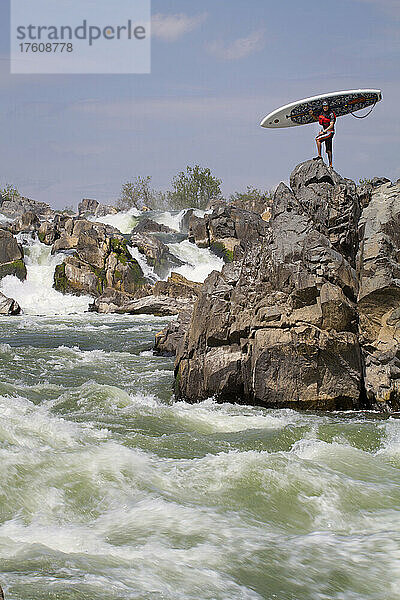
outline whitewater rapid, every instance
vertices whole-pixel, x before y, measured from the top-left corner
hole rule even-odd
[[[85,296],[64,295],[53,288],[55,267],[65,259],[65,255],[61,253],[51,256],[51,246],[43,245],[39,240],[21,235],[18,240],[23,243],[24,255],[24,260],[27,270],[27,277],[25,281],[20,281],[16,276],[7,276],[0,281],[0,291],[7,296],[16,300],[26,314],[39,315],[81,313],[87,310],[92,298]]]
[[[18,300],[24,312],[21,316],[0,318],[0,582],[8,600],[332,600],[400,600],[400,420],[373,413],[314,414],[217,403],[212,399],[194,405],[173,400],[173,358],[152,356],[154,336],[169,320],[153,316],[101,315],[86,312],[89,299],[58,294],[52,287],[54,269],[64,255],[51,256],[49,247],[24,237],[28,277],[24,283],[10,276],[1,281],[1,291]],[[169,249],[187,263],[180,271],[201,280],[211,268],[222,268],[222,261],[186,241],[170,242]],[[137,257],[150,278],[152,272],[142,255]]]
[[[172,401],[172,359],[151,356],[153,334],[167,322],[163,318],[85,314],[78,315],[22,317],[2,320],[0,403],[0,478],[0,578],[8,600],[83,598],[190,600],[262,599],[341,600],[399,598],[400,524],[397,516],[400,497],[400,421],[366,413],[318,415],[205,402],[195,405]]]

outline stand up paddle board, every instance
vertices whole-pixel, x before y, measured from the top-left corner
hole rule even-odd
[[[330,109],[334,111],[337,116],[342,116],[374,105],[382,99],[382,94],[380,90],[366,89],[343,91],[311,97],[288,104],[272,112],[262,120],[261,126],[267,128],[281,128],[314,123],[315,119],[310,114],[310,110],[317,114],[322,114],[322,101],[328,101]]]

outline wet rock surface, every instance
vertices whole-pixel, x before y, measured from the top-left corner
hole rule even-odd
[[[203,217],[192,215],[189,221],[188,239],[200,247],[208,247],[227,262],[231,262],[242,256],[243,250],[249,242],[262,239],[265,234],[267,225],[260,215],[250,211],[237,208],[225,203],[220,203],[216,205],[211,214],[207,214]]]
[[[184,263],[170,252],[166,245],[156,238],[148,234],[142,233],[134,233],[130,238],[130,245],[137,248],[141,254],[145,256],[149,265],[159,277],[164,278],[171,270],[171,268],[176,268],[183,265]]]
[[[133,294],[146,283],[143,273],[138,263],[129,252],[126,241],[120,233],[115,228],[99,223],[95,223],[82,219],[69,219],[64,222],[59,238],[54,242],[52,252],[54,253],[61,250],[76,250],[72,256],[67,256],[63,263],[56,267],[54,288],[64,293],[85,294],[96,296],[100,296],[105,288],[109,287],[121,292]]]
[[[0,292],[0,315],[13,316],[21,314],[21,309],[18,303],[14,299],[6,297],[5,295]]]
[[[0,279],[8,275],[16,275],[20,280],[24,280],[26,277],[26,269],[23,258],[24,258],[22,247],[18,244],[17,240],[9,230],[0,229]]]

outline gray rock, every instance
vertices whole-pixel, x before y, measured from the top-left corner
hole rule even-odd
[[[297,166],[291,175],[290,180],[291,188],[304,213],[311,219],[316,229],[326,235],[330,239],[332,246],[342,254],[354,267],[358,246],[358,235],[357,226],[361,211],[355,183],[351,180],[342,178],[339,174],[327,167],[322,160],[310,160]]]
[[[359,225],[361,241],[357,267],[360,286],[358,297],[359,325],[365,368],[365,384],[367,396],[370,402],[379,408],[400,409],[400,390],[398,372],[400,365],[400,193],[400,183],[393,185],[387,183],[377,187],[373,192],[370,203],[363,211]]]
[[[83,199],[78,205],[78,216],[83,217],[94,215],[99,205],[98,201],[94,199]]]
[[[85,218],[93,216],[98,218],[103,217],[109,214],[114,214],[118,213],[118,209],[116,207],[109,205],[104,205],[100,203],[94,199],[83,199],[78,206],[78,217]]]
[[[14,299],[6,297],[5,295],[0,292],[0,315],[4,315],[11,316],[19,315],[21,313],[21,309],[18,303]]]
[[[26,279],[26,269],[23,258],[23,253],[22,248],[10,231],[0,229],[0,279],[8,275],[14,275],[22,280]]]
[[[244,257],[224,267],[221,273],[213,272],[204,284],[194,308],[193,315],[184,340],[178,344],[176,364],[176,386],[178,395],[194,402],[213,396],[221,400],[250,403],[270,407],[288,407],[308,409],[347,409],[360,407],[362,400],[362,364],[357,332],[357,315],[355,301],[358,290],[356,274],[350,262],[351,253],[343,252],[331,230],[333,211],[323,203],[332,201],[336,211],[346,195],[355,192],[355,186],[335,174],[327,173],[321,165],[307,163],[299,166],[292,175],[291,181],[299,196],[282,184],[275,194],[270,223],[259,228],[249,218],[250,226],[244,221],[242,238],[247,239]],[[231,222],[215,230],[220,235],[231,235]],[[357,223],[354,215],[354,220],[343,228],[352,232]],[[307,199],[314,199],[315,215],[307,204]],[[350,206],[357,206],[357,200],[349,196]],[[251,228],[257,232],[253,238],[249,233]]]
[[[182,311],[192,307],[193,303],[191,300],[182,298],[174,298],[167,296],[155,296],[151,295],[139,299],[133,300],[117,308],[114,312],[121,314],[146,314],[158,316],[172,316],[177,315]]]
[[[0,212],[11,219],[16,219],[27,212],[32,212],[41,217],[50,217],[54,215],[54,211],[48,204],[23,197],[20,197],[10,200],[2,196],[0,198],[1,205],[0,206]]]
[[[40,221],[37,215],[33,211],[29,211],[24,213],[19,217],[10,225],[9,229],[13,234],[24,233],[37,232],[41,225]]]
[[[239,209],[225,203],[219,203],[214,209],[211,214],[206,214],[202,219],[194,215],[190,218],[188,239],[200,247],[208,247],[227,262],[231,262],[236,259],[241,258],[243,249],[250,243],[258,241],[264,237],[267,226],[266,222],[258,215],[250,211]]]
[[[188,308],[180,312],[176,320],[171,321],[168,326],[156,334],[155,339],[154,352],[156,355],[169,356],[174,356],[179,353],[181,347],[184,342],[184,339],[191,320],[193,310],[193,306],[189,306]]]
[[[146,258],[149,265],[153,268],[155,273],[161,278],[165,277],[170,272],[171,268],[176,268],[185,264],[171,253],[166,245],[156,238],[148,234],[138,233],[133,233],[130,238],[130,244],[138,249]]]
[[[146,217],[146,218],[141,219],[132,232],[134,234],[163,233],[176,233],[172,229],[167,226],[158,223]]]

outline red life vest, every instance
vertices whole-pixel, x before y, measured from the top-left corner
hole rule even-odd
[[[332,111],[327,112],[329,113],[323,113],[319,115],[319,124],[325,129],[330,126],[331,121],[336,122],[336,116],[334,112]]]

